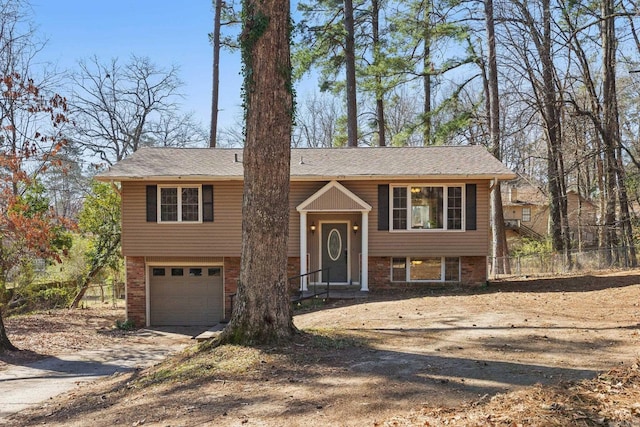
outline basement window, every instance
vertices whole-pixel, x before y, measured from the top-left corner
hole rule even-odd
[[[409,257],[399,258],[393,257],[392,262],[391,280],[394,282],[442,282],[449,281],[456,282],[460,280],[460,257]]]

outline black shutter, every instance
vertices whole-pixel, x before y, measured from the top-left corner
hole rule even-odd
[[[202,218],[203,222],[213,222],[214,218],[213,201],[213,185],[202,185]]]
[[[389,185],[378,185],[378,230],[389,230]]]
[[[476,213],[477,213],[476,204],[477,184],[466,184],[466,198],[465,202],[466,214],[466,230],[476,230],[477,226]]]
[[[146,185],[146,222],[157,222],[157,185]]]

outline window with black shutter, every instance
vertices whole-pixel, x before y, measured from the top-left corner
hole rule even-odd
[[[185,223],[204,222],[212,222],[214,216],[213,189],[213,185],[182,185],[178,186],[164,185],[148,185],[146,188],[146,218],[147,222],[181,222]]]
[[[157,185],[146,185],[146,222],[157,222]]]
[[[466,212],[465,225],[466,230],[477,230],[477,205],[476,201],[477,197],[477,184],[466,184],[465,211]]]
[[[214,222],[213,193],[213,185],[202,185],[202,218],[203,222]]]
[[[378,230],[389,230],[389,185],[378,185]]]

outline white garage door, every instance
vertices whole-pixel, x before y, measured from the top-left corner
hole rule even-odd
[[[224,302],[222,272],[222,267],[207,267],[174,266],[170,267],[150,267],[150,325],[155,326],[185,326],[196,325],[211,326],[222,320]]]

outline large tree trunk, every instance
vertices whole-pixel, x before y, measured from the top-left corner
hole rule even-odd
[[[627,267],[637,267],[637,258],[629,207],[628,196],[626,186],[626,175],[624,167],[622,163],[622,153],[619,145],[618,144],[617,155],[617,160],[618,162],[617,169],[619,188],[619,194],[620,210],[622,230],[622,236],[624,241],[624,245],[628,254],[628,260]]]
[[[625,266],[637,266],[636,255],[628,203],[624,167],[622,163],[621,143],[616,84],[616,51],[617,45],[614,4],[612,0],[604,0],[602,4],[602,19],[603,73],[603,109],[605,137],[605,152],[607,157],[612,156],[610,167],[615,172],[615,176],[609,172],[610,178],[615,184],[616,194],[619,204],[619,210],[621,230],[621,238],[623,242],[623,252],[625,259]],[[613,209],[615,213],[615,203]],[[609,211],[609,202],[607,206]]]
[[[12,351],[16,351],[18,350],[10,341],[7,335],[6,331],[2,317],[2,313],[0,310],[0,354],[8,350]]]
[[[432,95],[431,90],[432,79],[431,75],[432,69],[431,52],[431,14],[432,2],[430,0],[426,2],[424,9],[424,28],[423,37],[424,41],[423,66],[423,81],[424,99],[423,112],[424,120],[423,141],[423,145],[427,146],[431,144],[432,125],[431,102]]]
[[[495,38],[493,0],[485,0],[485,16],[488,44],[488,81],[486,86],[488,90],[487,96],[489,100],[488,123],[490,135],[490,150],[497,159],[501,160],[500,120],[499,95]],[[493,266],[494,274],[501,273],[510,273],[510,267],[507,250],[500,184],[496,182],[491,193],[492,232],[493,242],[492,256],[494,261]]]
[[[616,222],[617,173],[616,172],[618,164],[616,157],[616,149],[619,139],[619,132],[615,106],[616,101],[615,70],[616,45],[615,34],[615,19],[613,15],[613,0],[603,0],[601,5],[602,11],[601,35],[603,54],[603,73],[602,92],[603,100],[602,104],[603,120],[603,139],[606,175],[606,186],[607,196],[605,212],[605,223],[607,238],[613,258],[611,262],[619,263],[618,236]]]
[[[210,147],[213,148],[217,146],[217,133],[218,111],[219,87],[219,74],[220,52],[221,11],[222,5],[222,0],[215,0],[215,10],[213,36],[213,59],[212,82],[212,101],[211,114],[210,137]]]
[[[356,86],[355,46],[355,36],[353,8],[353,4],[352,0],[344,0],[344,23],[346,32],[345,51],[346,84],[347,106],[347,125],[348,147],[357,147],[358,143],[357,109]]]
[[[552,242],[554,250],[563,252],[568,269],[572,267],[572,261],[570,255],[571,244],[567,210],[566,188],[562,147],[562,131],[555,83],[554,66],[551,49],[552,40],[551,23],[551,8],[549,0],[544,0],[542,4],[543,10],[543,38],[540,52],[543,80],[543,114],[547,136],[548,156],[548,172],[550,203],[550,212],[552,231]]]
[[[290,339],[295,331],[287,285],[287,250],[289,219],[290,150],[293,108],[289,36],[289,0],[245,0],[243,7],[243,32],[241,38],[245,78],[244,86],[246,117],[246,141],[244,151],[244,186],[242,232],[242,247],[240,280],[230,322],[218,341],[246,344],[266,344]]]
[[[384,93],[381,72],[379,66],[381,58],[380,49],[379,26],[379,15],[380,13],[378,0],[372,0],[372,30],[374,57],[374,63],[376,66],[375,76],[376,112],[376,117],[378,136],[378,146],[386,146],[386,136],[385,125],[384,104],[383,95]]]

